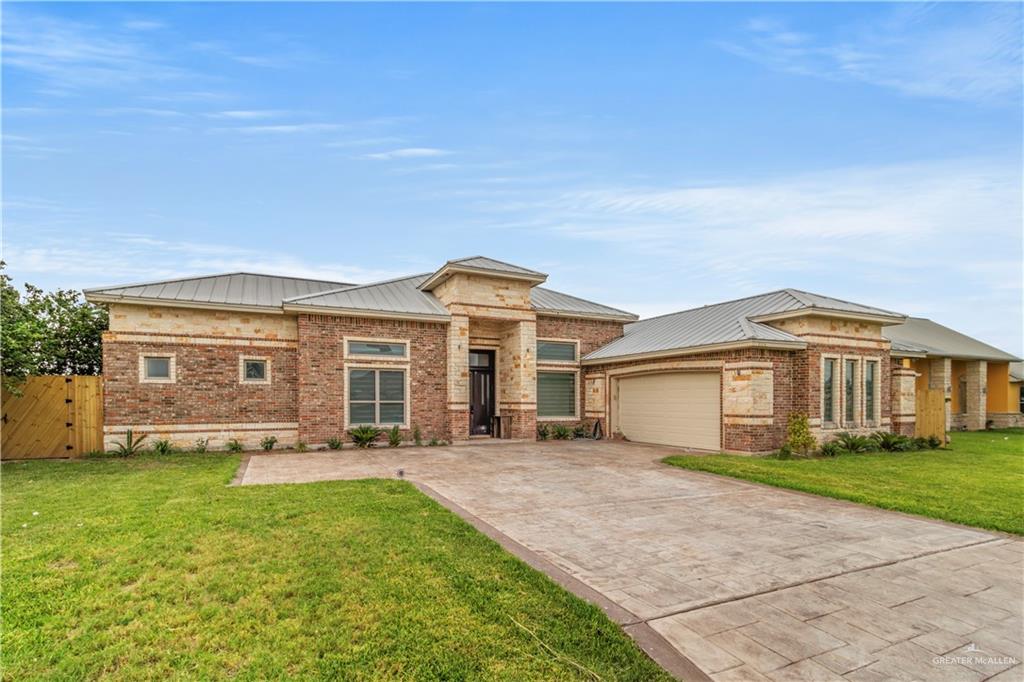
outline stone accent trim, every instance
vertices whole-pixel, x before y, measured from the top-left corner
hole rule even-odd
[[[182,334],[166,334],[146,332],[126,332],[108,331],[103,333],[103,343],[150,343],[166,345],[206,345],[256,347],[281,348],[297,349],[298,341],[269,340],[255,337],[198,336]]]
[[[219,423],[115,425],[104,427],[104,447],[111,450],[119,441],[123,441],[128,429],[136,433],[149,435],[145,445],[149,445],[154,439],[167,439],[176,447],[192,447],[198,439],[207,439],[210,449],[224,449],[230,440],[237,439],[247,449],[257,449],[262,439],[269,436],[277,437],[279,446],[292,447],[298,440],[298,422],[285,422],[283,423]]]

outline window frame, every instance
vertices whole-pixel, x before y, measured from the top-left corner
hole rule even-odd
[[[266,356],[239,355],[239,383],[249,385],[267,385],[271,383],[271,359]],[[245,367],[247,362],[263,362],[265,366],[264,379],[250,379],[246,377]]]
[[[841,355],[824,354],[821,359],[820,382],[820,412],[822,428],[840,428],[841,421],[838,417],[843,414],[840,399],[843,387],[842,374],[843,361]],[[829,362],[833,363],[832,370],[832,390],[831,403],[832,419],[826,421],[825,416],[826,397],[825,392],[825,367]]]
[[[537,413],[536,420],[539,422],[555,422],[574,421],[580,419],[580,369],[538,369],[536,389],[537,393]],[[572,415],[552,416],[540,416],[540,374],[568,374],[574,376],[573,397],[573,408],[574,412]]]
[[[403,421],[396,425],[401,429],[409,429],[411,408],[410,373],[408,365],[381,365],[377,364],[369,365],[347,363],[344,367],[344,403],[343,407],[345,428],[349,429],[361,426],[372,426],[378,428],[391,428],[397,423],[380,423],[380,407],[381,403],[398,405],[399,401],[380,399],[380,372],[400,372],[403,376]],[[352,401],[350,386],[351,374],[352,370],[361,371],[374,371],[374,379],[375,397],[373,401],[358,400]],[[352,422],[351,407],[352,402],[364,404],[370,403],[374,404],[374,423],[358,422]]]
[[[397,339],[389,338],[344,336],[342,340],[343,358],[378,362],[392,362],[409,363],[411,356],[411,343],[409,339]],[[399,356],[358,353],[354,353],[350,351],[350,346],[351,342],[362,343],[399,344],[404,346],[405,351],[403,355]]]
[[[842,360],[842,422],[844,427],[856,427],[861,425],[861,407],[863,402],[860,390],[860,385],[862,372],[860,368],[861,357],[844,356]],[[852,390],[852,396],[847,395],[848,385]],[[852,381],[848,373],[852,363]]]
[[[860,369],[861,399],[863,422],[867,426],[876,427],[881,424],[881,398],[882,366],[881,359],[876,357],[862,357]],[[874,365],[874,385],[870,395],[873,404],[871,413],[868,412],[868,403],[867,370],[870,365]]]
[[[580,361],[580,344],[579,339],[555,338],[545,338],[536,338],[536,363],[539,365],[561,366],[566,367],[570,366],[574,367],[579,365]],[[542,342],[572,345],[574,349],[574,359],[570,361],[564,360],[547,360],[540,357],[539,347]]]
[[[139,355],[139,383],[154,384],[172,384],[176,383],[176,353],[171,353],[159,352],[151,353],[141,352]],[[151,358],[154,359],[168,359],[168,377],[149,377],[147,371],[146,360]]]
[[[968,385],[966,372],[958,376],[957,389],[958,393],[957,402],[958,415],[967,415],[969,409],[968,404],[967,387]]]

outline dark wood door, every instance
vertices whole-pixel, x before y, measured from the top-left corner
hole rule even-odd
[[[494,351],[470,351],[470,416],[469,431],[471,435],[484,435],[491,434],[492,421],[495,411],[494,378]]]

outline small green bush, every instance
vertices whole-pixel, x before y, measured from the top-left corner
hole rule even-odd
[[[372,426],[360,426],[347,431],[355,445],[360,448],[369,448],[379,437],[384,432],[380,429]]]
[[[793,453],[805,456],[811,453],[814,449],[816,445],[815,439],[810,430],[808,418],[806,414],[800,413],[794,413],[789,416],[787,427],[787,439],[786,443]]]
[[[327,447],[332,450],[339,450],[343,448],[343,439],[336,437],[331,437],[326,440]]]
[[[842,447],[846,451],[852,453],[860,453],[869,452],[875,449],[876,443],[872,438],[852,434],[848,432],[843,432],[836,434],[835,439]]]
[[[306,452],[308,449],[308,444],[301,440],[296,442],[295,449],[298,452]]]
[[[573,439],[581,439],[586,438],[587,434],[587,430],[585,425],[581,423],[576,425],[573,429]]]
[[[441,441],[440,441],[435,437],[436,438],[431,438],[427,444],[428,447],[435,447],[441,445]]]
[[[396,448],[400,446],[403,439],[398,425],[394,425],[387,433],[388,441],[388,446],[392,448]]]
[[[569,427],[563,424],[554,424],[552,433],[555,440],[569,440],[572,436],[572,432]]]
[[[192,449],[193,453],[202,454],[207,452],[209,443],[209,438],[198,438],[195,443]]]
[[[134,433],[132,429],[127,429],[125,437],[125,441],[116,443],[111,454],[122,457],[134,456],[141,451],[141,444],[149,435],[145,434],[138,438],[134,438]]]
[[[414,424],[412,432],[413,441],[416,446],[423,446],[422,434],[419,426]]]
[[[774,453],[773,457],[780,460],[789,460],[793,458],[793,453],[791,448],[788,444],[784,444],[776,453]]]
[[[539,424],[537,428],[537,435],[539,440],[545,441],[549,439],[550,435],[550,427],[546,424]]]
[[[821,445],[819,449],[819,455],[826,457],[836,457],[843,453],[844,449],[837,441],[829,441]]]
[[[260,443],[263,450],[266,451],[271,451],[279,440],[274,436],[268,436],[261,439]]]
[[[170,440],[166,439],[161,439],[153,442],[152,449],[156,454],[163,455],[167,455],[174,452],[174,448]]]
[[[237,439],[230,439],[226,444],[227,451],[233,453],[240,453],[244,451],[244,447],[241,442]]]
[[[927,437],[927,446],[931,449],[936,449],[942,446],[943,442],[941,439],[933,435]]]

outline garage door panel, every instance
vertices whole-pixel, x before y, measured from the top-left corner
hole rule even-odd
[[[633,441],[712,450],[720,448],[720,381],[718,373],[665,373],[619,379],[618,397],[619,429],[625,437]]]

